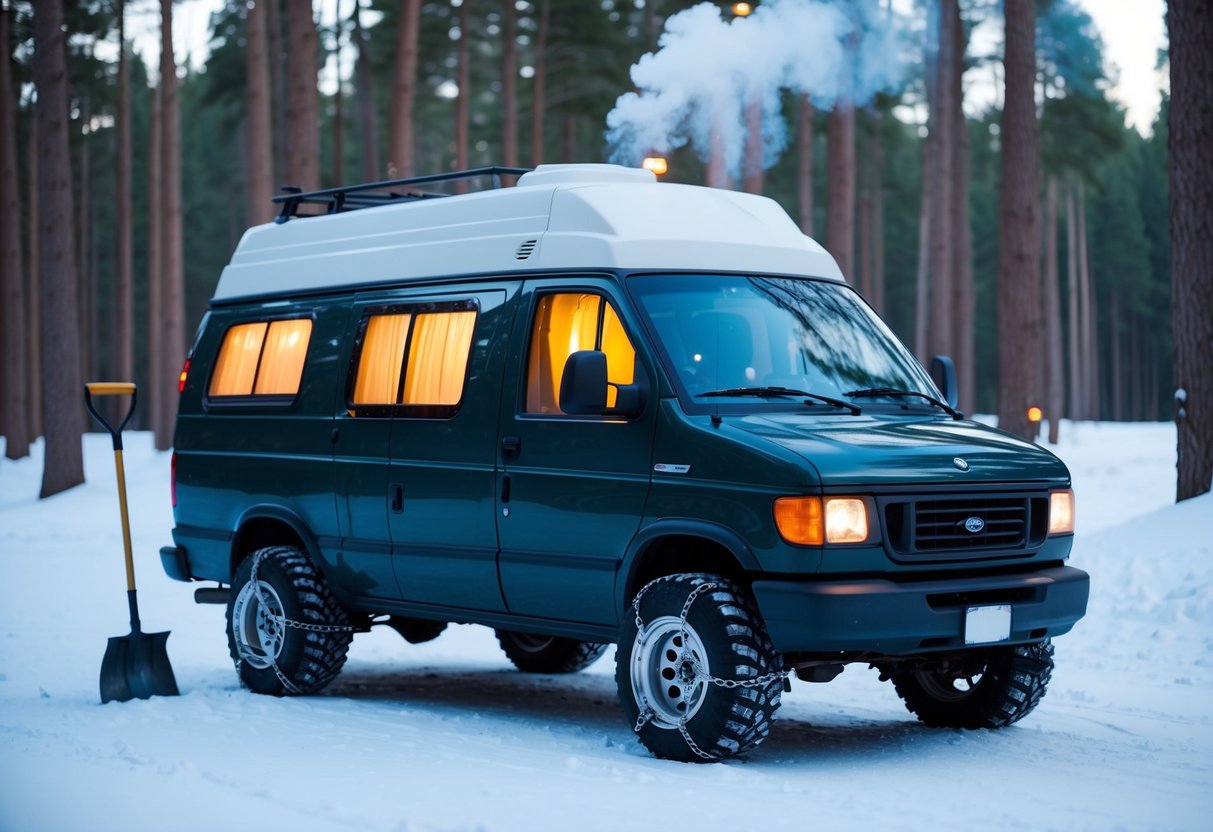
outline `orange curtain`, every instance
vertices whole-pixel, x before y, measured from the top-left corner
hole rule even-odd
[[[233,326],[227,332],[220,350],[208,392],[209,396],[238,396],[251,394],[267,326],[266,321]]]
[[[311,319],[273,321],[269,326],[256,379],[255,395],[293,395],[298,392],[312,326]]]
[[[419,314],[411,338],[408,364],[405,375],[403,403],[409,405],[455,405],[461,400],[476,315],[474,310],[456,312]]]
[[[604,312],[601,348],[607,357],[608,381],[615,384],[633,384],[635,367],[635,351],[628,338],[620,320],[613,307],[608,304]],[[616,405],[617,391],[615,387],[608,387],[607,396],[607,406],[612,407]]]
[[[549,295],[542,298],[537,311],[529,356],[526,412],[559,413],[559,386],[565,363],[569,355],[575,351],[596,349],[599,305],[602,299],[597,295],[568,293]]]
[[[373,315],[368,324],[361,352],[353,399],[354,404],[396,404],[404,347],[411,318],[411,314]]]

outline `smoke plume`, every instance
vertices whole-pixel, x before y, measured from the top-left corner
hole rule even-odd
[[[899,48],[889,13],[878,8],[875,0],[832,2],[825,0],[767,0],[750,17],[726,19],[716,5],[706,2],[669,17],[655,53],[645,54],[630,70],[637,91],[621,95],[607,118],[606,136],[614,162],[634,166],[650,151],[665,155],[689,143],[705,162],[714,151],[721,154],[730,177],[738,178],[746,140],[745,109],[757,100],[762,110],[763,168],[773,165],[788,140],[780,110],[782,90],[808,94],[816,107],[830,109],[840,100],[859,107],[900,80]]]

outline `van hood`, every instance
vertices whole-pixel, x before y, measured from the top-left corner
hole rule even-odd
[[[823,486],[843,485],[956,484],[970,483],[1046,481],[1053,484],[1068,484],[1070,475],[1064,464],[1049,451],[1012,435],[972,421],[870,417],[866,415],[824,418],[807,414],[779,413],[747,416],[729,421],[729,425],[778,444],[806,459],[819,473]]]

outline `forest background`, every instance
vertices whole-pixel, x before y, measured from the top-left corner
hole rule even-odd
[[[8,457],[17,458],[37,436],[47,436],[45,496],[80,481],[78,435],[86,426],[78,391],[84,379],[133,378],[144,402],[133,426],[154,430],[158,448],[170,446],[178,371],[222,269],[247,226],[273,219],[270,196],[286,183],[308,189],[488,165],[616,161],[639,165],[636,149],[606,140],[608,117],[628,92],[655,94],[628,73],[641,56],[672,45],[665,24],[695,3],[660,0],[336,0],[336,20],[320,26],[313,0],[231,0],[211,18],[210,53],[198,68],[166,51],[136,50],[125,30],[129,14],[160,11],[163,43],[172,43],[172,0],[4,0],[0,114],[3,167],[4,359],[0,364],[0,421]],[[834,254],[848,277],[925,364],[936,353],[956,358],[963,411],[997,413],[1004,428],[1029,436],[1028,406],[1040,406],[1055,442],[1060,419],[1156,420],[1185,415],[1175,368],[1168,95],[1147,134],[1133,130],[1109,92],[1110,68],[1092,19],[1072,0],[938,0],[895,9],[884,0],[825,3],[854,21],[844,64],[878,33],[896,50],[897,72],[864,100],[777,85],[763,96],[788,144],[779,149],[753,107],[743,107],[739,158],[723,160],[711,137],[669,142],[667,181],[740,188],[772,197]],[[1195,22],[1191,40],[1208,45],[1208,10],[1199,2],[1171,2]],[[971,34],[985,22],[1005,19],[1005,38],[977,47]],[[978,75],[997,91],[987,106],[965,99]],[[713,12],[723,27],[751,25],[731,2]],[[1181,475],[1180,498],[1209,490],[1210,472],[1201,468],[1185,491]],[[1213,460],[1207,417],[1196,455]],[[1197,94],[1209,100],[1207,55]],[[1165,72],[1173,55],[1162,49],[1157,64]],[[1205,363],[1199,393],[1211,383]]]

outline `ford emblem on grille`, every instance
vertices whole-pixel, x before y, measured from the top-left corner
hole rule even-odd
[[[976,534],[982,531],[985,527],[986,523],[981,517],[973,516],[964,520],[964,528],[971,533]]]
[[[953,465],[961,471],[968,471],[970,466],[968,462],[964,459],[959,457],[953,458]]]

